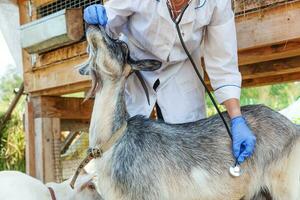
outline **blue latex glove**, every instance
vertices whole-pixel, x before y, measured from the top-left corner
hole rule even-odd
[[[239,163],[240,164],[244,162],[246,158],[250,157],[253,153],[255,148],[256,140],[256,138],[252,132],[249,128],[244,117],[240,116],[236,117],[231,120],[231,128],[233,140],[233,153],[235,157]]]
[[[106,26],[108,20],[105,8],[102,5],[98,4],[93,4],[84,9],[84,19],[86,23],[96,25]]]

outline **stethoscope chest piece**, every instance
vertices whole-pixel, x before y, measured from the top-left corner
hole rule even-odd
[[[229,171],[230,175],[234,177],[238,177],[242,175],[242,171],[240,165],[234,165],[236,166],[231,166],[229,169]]]

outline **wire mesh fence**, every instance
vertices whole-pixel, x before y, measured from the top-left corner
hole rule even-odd
[[[88,6],[93,4],[97,4],[102,3],[102,0],[58,0],[51,3],[44,5],[41,6],[37,8],[37,18],[41,18],[49,15],[64,9],[73,8],[77,8],[82,7],[84,8]]]
[[[72,132],[66,131],[68,132],[62,132],[62,139],[59,158],[61,162],[58,162],[56,167],[60,172],[61,173],[56,173],[58,177],[55,179],[60,180],[65,180],[69,178],[74,175],[74,173],[82,160],[83,160],[86,155],[87,150],[89,145],[87,144],[89,143],[88,138],[88,133],[83,131],[77,132]]]

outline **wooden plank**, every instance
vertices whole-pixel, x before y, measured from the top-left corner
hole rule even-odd
[[[34,120],[35,138],[35,160],[36,160],[35,164],[36,174],[36,178],[42,181],[44,181],[44,161],[43,150],[43,146],[42,123],[42,119],[40,118]]]
[[[34,3],[35,7],[37,7],[51,3],[55,2],[56,1],[58,0],[33,0],[33,5]]]
[[[38,179],[45,183],[46,182],[55,182],[56,180],[56,169],[55,171],[56,161],[54,147],[54,136],[60,133],[60,123],[58,118],[36,118],[35,121],[35,136],[36,162],[36,168],[37,172],[36,174]]]
[[[266,10],[262,12],[247,14],[236,18],[238,38],[238,44],[239,50],[243,50],[282,43],[285,43],[286,41],[295,40],[300,38],[300,1],[290,3],[272,8]]]
[[[265,61],[269,61],[274,60],[285,58],[292,57],[300,55],[300,40],[297,40],[293,41],[288,41],[285,43],[274,45],[268,46],[252,49],[241,51],[239,51],[239,66],[244,65],[263,62]]]
[[[29,93],[34,97],[37,96],[58,96],[66,94],[70,94],[80,92],[89,90],[89,89],[91,85],[91,81],[89,80],[86,81],[78,82],[73,81],[75,82],[75,83],[62,86],[54,88],[51,88],[39,91]]]
[[[49,97],[43,96],[41,97],[36,97],[32,98],[32,100],[35,112],[34,114],[35,118],[53,118],[68,119],[77,120],[75,119],[84,120],[88,120],[90,119],[93,107],[93,100],[87,100],[87,101],[83,103],[83,99],[81,98],[59,97]]]
[[[289,58],[272,61],[246,65],[240,66],[240,69],[244,80],[249,79],[251,79],[257,77],[265,77],[282,74],[282,75],[291,73],[295,72],[299,72],[299,68],[300,58],[298,57],[291,57],[293,58]],[[61,93],[72,90],[73,88],[73,91],[87,89],[91,83],[87,80],[86,82],[78,83],[74,85],[72,85],[68,88],[63,87]],[[53,91],[48,91],[48,93],[43,93],[44,94],[52,94],[58,91],[56,87]],[[33,94],[33,95],[37,95],[42,93],[34,93]]]
[[[278,83],[296,81],[300,81],[300,56],[295,57],[259,63],[246,65],[244,66],[240,66],[240,71],[242,75],[243,82],[243,86],[247,87],[251,87],[257,85],[257,86],[264,85],[274,84]],[[205,72],[205,80],[206,84],[210,86],[210,82],[209,82],[207,74]]]
[[[30,16],[27,15],[27,11],[28,1],[26,0],[18,0],[18,4],[20,16],[19,15],[20,20],[20,24],[22,25],[31,21]]]
[[[86,61],[88,56],[79,56],[75,58],[68,60],[65,62],[59,63],[52,66],[35,71],[34,73],[30,72],[25,72],[24,76],[24,80],[25,88],[27,92],[31,92],[60,87],[64,87],[76,83],[84,82],[91,79],[89,76],[82,76],[78,73],[78,69],[75,68],[78,64]]]
[[[300,56],[297,57],[289,58],[272,61],[264,62],[255,64],[251,64],[243,66],[240,67],[240,71],[242,74],[243,80],[252,79],[264,78],[276,76],[280,75],[283,76],[287,76],[290,74],[296,73],[300,73]]]
[[[286,75],[291,73],[295,73],[299,72],[300,68],[300,58],[299,56],[297,57],[287,58],[273,61],[269,61],[260,63],[246,65],[240,66],[240,70],[242,74],[244,80],[256,78],[261,77],[265,77],[277,75]],[[80,84],[76,84],[67,88],[64,87],[60,89],[67,89],[65,90],[61,90],[62,93],[68,91],[77,89],[80,90],[86,89],[90,84],[89,80],[88,82],[83,82]],[[52,94],[56,92],[58,92],[57,88],[53,90],[52,91],[48,90],[48,94]],[[33,93],[33,95],[38,95],[42,93],[40,93]],[[284,79],[285,83],[288,79],[288,77]],[[271,83],[274,83],[274,79],[272,79]],[[292,78],[291,81],[295,80],[296,79]],[[47,94],[46,91],[42,94]]]
[[[265,0],[253,1],[237,0],[233,0],[234,4],[234,10],[237,15],[241,15],[247,13],[256,11],[260,11],[265,8],[276,6],[279,4],[286,3],[292,0]]]
[[[260,86],[276,84],[281,83],[292,82],[296,81],[300,81],[300,73],[291,73],[293,74],[278,75],[267,77],[259,78],[244,80],[242,85],[244,86],[242,87],[256,87]]]
[[[89,130],[89,120],[62,120],[61,123],[61,130],[63,131],[80,132],[88,132]]]
[[[48,52],[45,53],[40,55],[37,60],[36,67],[35,69],[50,66],[48,65],[54,64],[61,63],[69,59],[71,59],[80,56],[84,56],[86,53],[86,49],[87,43],[88,42],[84,41],[82,42],[81,42],[64,47],[63,47],[59,49]]]
[[[36,177],[36,173],[35,164],[36,160],[35,159],[35,139],[34,120],[33,107],[32,102],[28,101],[25,105],[25,142],[26,148],[25,152],[26,164],[26,173],[31,176],[34,177]]]

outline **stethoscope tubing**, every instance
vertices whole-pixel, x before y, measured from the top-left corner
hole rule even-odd
[[[169,4],[167,0],[167,5],[171,18],[174,23],[176,27],[176,30],[178,34],[181,44],[193,67],[200,81],[204,87],[210,99],[223,122],[231,141],[233,141],[232,134],[228,125],[225,119],[217,105],[217,104],[209,89],[201,75],[194,60],[191,55],[183,39],[183,35],[182,37],[180,26],[179,26],[185,12],[190,5],[190,4],[192,1],[193,0],[189,0],[187,4],[182,10],[180,14],[175,18],[171,16],[173,16],[170,4]],[[238,171],[240,172],[240,166],[238,161],[236,158],[234,166],[230,168],[230,173],[234,176],[236,177],[239,176],[239,175],[231,173],[232,172],[232,168],[239,169]]]

